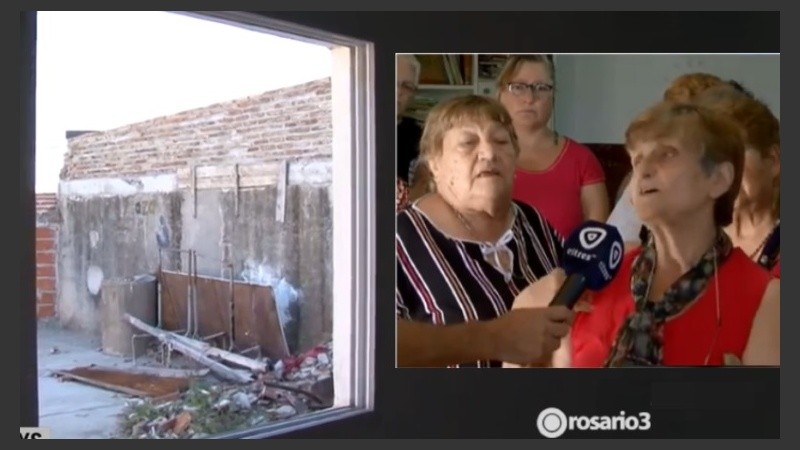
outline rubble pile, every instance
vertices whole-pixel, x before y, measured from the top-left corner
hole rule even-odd
[[[297,356],[286,358],[277,362],[273,366],[273,375],[280,379],[304,382],[317,380],[332,376],[332,367],[331,363],[332,349],[332,341],[327,343],[317,346]]]
[[[220,433],[246,429],[286,419],[312,411],[330,407],[333,401],[332,356],[331,342],[327,342],[300,354],[269,364],[269,370],[256,376],[251,383],[232,383],[210,376],[194,380],[191,386],[176,400],[164,402],[140,399],[131,400],[123,415],[120,437],[127,439],[183,439],[200,438]]]

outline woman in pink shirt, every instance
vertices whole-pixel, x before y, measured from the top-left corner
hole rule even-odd
[[[587,147],[565,136],[560,135],[548,127],[554,104],[554,67],[551,60],[544,55],[512,55],[498,78],[499,99],[511,115],[521,150],[516,171],[513,195],[515,199],[528,203],[544,215],[551,224],[565,238],[582,222],[589,219],[606,222],[609,212],[609,202],[605,184],[605,176],[599,161]]]

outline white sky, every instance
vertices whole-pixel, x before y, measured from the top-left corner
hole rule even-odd
[[[37,27],[36,192],[56,192],[66,146],[66,130],[105,130],[158,117],[327,77],[331,74],[331,51],[324,47],[168,12],[39,12]]]

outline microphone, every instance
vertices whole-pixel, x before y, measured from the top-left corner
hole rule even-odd
[[[562,266],[568,277],[551,302],[550,306],[562,305],[572,309],[583,292],[587,289],[595,291],[605,287],[616,275],[620,268],[623,255],[623,239],[618,229],[611,225],[596,221],[586,221],[567,238],[564,247],[564,253]]]

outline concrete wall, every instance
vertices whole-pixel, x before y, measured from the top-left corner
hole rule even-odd
[[[332,291],[331,214],[331,145],[329,80],[325,80],[232,102],[103,133],[93,133],[72,139],[60,189],[59,201],[63,224],[59,231],[57,315],[67,327],[100,333],[98,305],[102,280],[156,272],[159,266],[159,239],[172,250],[196,250],[200,276],[227,277],[226,260],[233,263],[235,279],[273,286],[285,327],[290,350],[302,350],[330,337],[332,327],[331,296]],[[165,251],[162,258],[163,268],[188,270],[186,257],[175,251]]]

